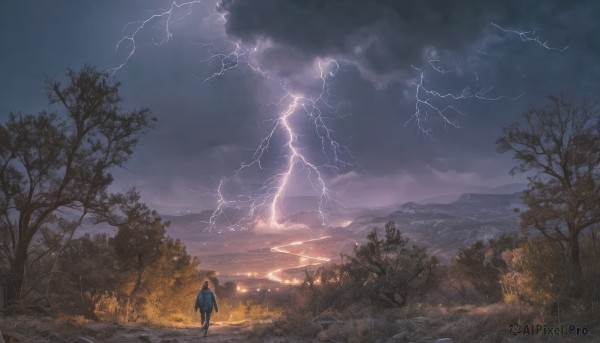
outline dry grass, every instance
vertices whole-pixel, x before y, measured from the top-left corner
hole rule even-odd
[[[512,322],[529,323],[553,325],[554,323],[543,318],[532,307],[522,306],[520,313],[518,307],[514,304],[499,303],[485,306],[456,306],[452,307],[442,306],[414,305],[405,308],[384,310],[376,313],[356,315],[358,311],[332,314],[327,317],[337,317],[339,320],[324,320],[320,318],[315,321],[311,312],[289,311],[273,323],[270,330],[262,331],[261,335],[275,335],[315,340],[321,342],[384,342],[397,334],[400,342],[432,342],[439,338],[452,338],[454,342],[558,342],[563,341],[600,342],[600,337],[596,336],[579,337],[533,336],[522,335],[516,337],[510,334],[509,327]],[[593,334],[597,330],[596,326],[587,326]]]
[[[298,310],[289,310],[274,320],[247,320],[223,327],[230,333],[241,332],[248,335],[248,342],[284,341],[295,342],[384,342],[396,334],[403,337],[398,342],[432,342],[439,338],[450,337],[455,342],[529,342],[600,342],[600,325],[572,320],[575,324],[588,327],[590,334],[586,336],[554,336],[528,335],[512,336],[509,332],[509,324],[519,319],[521,323],[553,325],[557,323],[543,318],[532,308],[522,306],[520,318],[518,308],[513,304],[495,304],[486,306],[414,306],[398,309],[379,310],[375,309],[370,314],[366,309],[343,313],[329,313],[325,316],[316,318],[312,313]],[[55,342],[60,337],[68,339],[81,335],[108,342],[122,333],[131,331],[134,338],[149,330],[158,336],[170,330],[156,325],[126,326],[90,321],[81,316],[75,316],[55,318],[27,316],[0,318],[0,327],[2,331],[23,342]]]
[[[223,301],[219,308],[220,308],[219,316],[222,321],[234,322],[238,321],[253,320],[255,321],[270,320],[280,317],[283,311],[277,307],[264,305],[252,300],[246,300],[238,303],[232,304],[226,301]]]
[[[522,335],[516,337],[510,334],[509,329],[510,324],[514,322],[554,325],[556,320],[544,318],[533,307],[522,305],[520,311],[516,304],[497,303],[492,305],[480,306],[471,305],[450,307],[442,306],[429,306],[425,305],[408,307],[403,309],[389,310],[384,313],[387,320],[394,321],[402,331],[408,333],[407,337],[416,342],[425,342],[444,337],[452,338],[454,342],[548,342],[576,341],[595,342],[600,341],[600,337],[595,336],[581,337],[569,337]]]
[[[273,333],[276,335],[284,335],[304,337],[314,337],[322,329],[313,321],[314,317],[313,314],[309,312],[304,312],[296,309],[292,309],[285,312],[278,318],[273,321]]]
[[[385,338],[393,336],[400,332],[394,323],[372,318],[367,318],[363,319],[356,319],[332,324],[317,334],[317,340],[321,342],[341,342],[358,343],[363,342],[367,343],[372,342],[377,342]]]

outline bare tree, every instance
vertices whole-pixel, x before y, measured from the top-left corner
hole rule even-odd
[[[69,236],[77,228],[88,213],[98,214],[108,208],[107,188],[114,180],[110,172],[113,167],[121,167],[131,156],[141,134],[152,125],[147,108],[124,113],[119,107],[121,100],[118,94],[120,84],[105,73],[97,71],[92,66],[85,66],[80,71],[68,70],[66,86],[54,78],[49,78],[46,85],[49,104],[58,104],[65,112],[61,114],[43,112],[36,114],[10,114],[8,120],[0,126],[0,264],[7,276],[7,306],[14,306],[22,297],[25,271],[30,256],[43,256],[37,241],[47,233],[56,233]]]
[[[511,170],[511,174],[529,172],[535,172],[529,177],[530,183],[528,189],[524,192],[523,201],[529,208],[521,213],[521,225],[524,230],[531,228],[537,229],[547,238],[558,242],[563,248],[569,260],[574,279],[579,286],[582,275],[579,239],[583,232],[600,222],[600,112],[597,103],[588,100],[574,101],[561,96],[550,96],[550,103],[547,107],[532,108],[525,112],[522,121],[511,125],[505,128],[501,137],[496,141],[497,149],[500,153],[511,152],[519,164]]]

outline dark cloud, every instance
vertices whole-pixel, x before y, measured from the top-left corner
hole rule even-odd
[[[285,51],[297,60],[303,57],[305,65],[318,58],[337,58],[356,65],[368,77],[384,83],[405,75],[410,65],[421,65],[427,49],[433,48],[442,53],[464,53],[480,44],[490,30],[492,21],[502,25],[525,24],[534,27],[541,24],[545,27],[552,27],[574,18],[567,13],[578,7],[569,1],[539,1],[517,2],[465,1],[457,2],[436,0],[412,1],[379,0],[375,1],[321,0],[260,0],[256,1],[222,0],[218,7],[225,14],[227,34],[251,45],[267,44],[260,56],[264,58],[265,66],[279,71],[282,67],[277,61],[289,65],[286,59],[273,60],[270,56],[278,51]]]

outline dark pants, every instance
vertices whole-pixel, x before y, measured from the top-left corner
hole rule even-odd
[[[200,312],[201,314],[201,324],[203,328],[208,329],[210,320],[211,312],[212,311],[208,311],[206,312],[201,310]]]

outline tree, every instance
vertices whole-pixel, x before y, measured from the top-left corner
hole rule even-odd
[[[485,298],[486,302],[491,303],[495,302],[501,299],[502,295],[502,288],[500,282],[500,278],[501,274],[506,272],[507,266],[506,262],[502,257],[502,252],[516,248],[519,242],[516,236],[512,235],[503,235],[496,239],[491,239],[486,243],[479,241],[469,247],[459,249],[458,255],[453,258],[450,265],[452,276],[456,278],[463,284],[471,285]]]
[[[60,313],[63,309],[62,303],[79,302],[80,313],[95,320],[99,319],[96,312],[98,303],[106,296],[116,296],[127,279],[116,267],[114,250],[106,234],[101,234],[91,237],[87,232],[84,236],[68,241],[59,257],[59,277],[51,279],[51,284],[54,294],[49,297],[52,310]],[[76,305],[69,308],[71,314]]]
[[[320,314],[331,309],[342,310],[359,301],[365,295],[363,291],[363,285],[359,283],[364,278],[357,275],[350,275],[351,268],[345,264],[341,265],[330,263],[321,266],[314,271],[305,270],[305,276],[304,281],[299,289],[298,294],[302,296],[299,303],[303,304],[306,309],[315,314]],[[365,273],[360,273],[362,277]]]
[[[394,222],[388,222],[385,226],[385,237],[381,240],[375,228],[368,234],[366,243],[354,247],[354,257],[346,256],[350,259],[342,268],[361,285],[363,290],[374,300],[379,300],[395,307],[403,307],[412,295],[425,292],[433,279],[432,276],[438,260],[427,255],[424,248],[416,246],[407,247],[408,240],[404,239]]]
[[[185,246],[181,241],[165,236],[163,244],[159,247],[160,251],[160,257],[154,267],[148,271],[144,284],[146,303],[144,307],[145,315],[149,320],[156,321],[164,320],[169,321],[180,321],[185,317],[192,317],[193,300],[196,296],[206,273],[199,271],[199,260],[195,257],[190,256],[187,252]],[[214,276],[215,293],[219,295],[218,281],[215,274]]]
[[[507,302],[527,303],[535,306],[542,311],[550,310],[560,316],[560,312],[573,308],[578,313],[585,313],[586,306],[569,300],[568,294],[570,281],[567,262],[563,257],[560,250],[556,248],[557,242],[538,237],[525,242],[519,247],[511,250],[507,250],[502,253],[502,257],[507,263],[508,269],[499,279],[503,289],[503,298]]]
[[[46,84],[47,94],[51,105],[56,104],[63,110],[62,114],[43,112],[36,114],[10,114],[6,123],[0,125],[0,240],[1,268],[7,275],[7,304],[11,307],[22,298],[25,270],[30,256],[35,252],[37,256],[44,256],[31,245],[44,233],[52,232],[71,238],[74,231],[88,214],[100,214],[107,208],[106,203],[110,200],[106,190],[113,180],[110,170],[115,167],[122,167],[131,156],[141,134],[149,128],[153,120],[146,109],[123,112],[119,106],[121,102],[118,92],[120,85],[106,73],[100,72],[89,66],[84,66],[80,71],[68,70],[66,86],[54,78],[49,78]],[[74,220],[72,213],[78,214]]]
[[[140,202],[140,195],[133,189],[125,193],[113,197],[113,207],[111,215],[115,221],[118,228],[114,237],[108,238],[104,233],[92,237],[86,235],[69,241],[64,247],[60,256],[57,271],[58,277],[52,278],[52,309],[58,313],[83,314],[90,318],[115,320],[122,319],[126,321],[139,319],[160,322],[175,320],[181,321],[188,317],[187,312],[192,313],[193,302],[188,299],[194,299],[204,277],[212,278],[214,284],[218,289],[218,281],[213,273],[199,271],[199,260],[189,255],[183,243],[166,235],[167,222],[163,222],[159,215],[145,204]]]
[[[109,240],[110,244],[114,251],[115,264],[120,273],[128,275],[119,294],[125,309],[125,320],[142,316],[154,320],[161,318],[165,319],[165,315],[175,313],[181,309],[182,297],[194,298],[198,289],[198,285],[202,276],[198,269],[199,261],[188,254],[185,247],[181,241],[172,239],[165,234],[169,223],[163,221],[156,211],[149,209],[145,204],[140,202],[140,195],[134,189],[124,194],[117,197],[116,201],[119,205],[119,211],[124,217],[119,225],[116,235]]]
[[[550,103],[547,107],[531,108],[524,113],[523,120],[504,128],[503,135],[496,141],[497,149],[500,153],[511,152],[519,164],[511,170],[511,174],[533,172],[533,176],[529,177],[530,183],[522,198],[528,209],[521,213],[521,227],[525,230],[533,228],[539,231],[548,239],[558,242],[568,257],[575,284],[579,286],[582,276],[582,269],[580,261],[580,237],[583,231],[593,227],[600,222],[600,114],[597,103],[587,100],[575,101],[567,99],[562,96],[550,96]]]
[[[159,260],[163,252],[161,250],[166,238],[165,235],[169,222],[163,222],[157,212],[149,209],[145,204],[139,202],[140,196],[135,190],[131,190],[117,200],[120,204],[120,211],[125,215],[125,219],[118,227],[116,235],[111,239],[111,243],[114,247],[117,261],[120,269],[124,271],[133,272],[135,276],[135,281],[128,295],[133,298],[140,289],[144,274],[149,267],[155,265]]]

